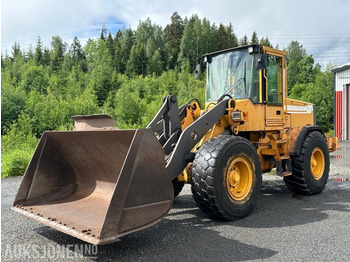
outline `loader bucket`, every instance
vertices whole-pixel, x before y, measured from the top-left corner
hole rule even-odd
[[[42,137],[30,163],[25,173],[13,205],[12,209],[24,215],[63,232],[92,244],[105,244],[118,241],[120,237],[148,227],[159,221],[171,208],[174,196],[171,180],[166,175],[165,166],[164,151],[152,131],[148,129],[138,129],[136,130],[81,131],[53,132],[45,132]]]

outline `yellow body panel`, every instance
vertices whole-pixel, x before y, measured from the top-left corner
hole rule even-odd
[[[289,126],[292,127],[298,127],[311,125],[315,125],[315,117],[314,119],[315,114],[314,105],[310,103],[300,101],[288,98],[286,101],[285,107],[288,114],[288,118]]]
[[[261,104],[254,104],[250,99],[236,100],[236,105],[234,111],[239,111],[246,112],[247,116],[243,119],[243,123],[237,125],[239,132],[264,131],[274,131],[281,130],[292,127],[301,127],[310,125],[314,125],[314,106],[310,103],[294,100],[287,98],[285,106]]]
[[[266,69],[260,69],[258,74],[259,78],[258,103],[254,103],[249,99],[234,99],[228,103],[227,114],[223,116],[209,131],[192,150],[193,153],[204,143],[211,138],[218,136],[230,129],[232,134],[242,136],[250,140],[257,149],[261,164],[262,172],[268,172],[275,166],[276,162],[290,159],[290,153],[294,151],[295,144],[304,126],[315,126],[315,109],[314,105],[310,103],[287,98],[287,64],[285,58],[286,52],[267,47],[263,47],[262,51],[268,55],[276,57],[277,71],[277,82],[275,78],[275,85],[269,88],[269,80],[267,76]],[[183,129],[199,117],[198,108],[195,113],[189,114],[190,109],[184,122]],[[328,146],[330,152],[336,150],[337,146],[337,139],[326,135]],[[190,164],[186,169],[183,174],[179,176],[181,181],[190,181]],[[205,105],[205,109],[208,110],[215,106],[216,102],[210,101]],[[314,157],[316,161],[322,157],[316,152]],[[275,95],[275,100],[270,100],[270,95]],[[233,174],[231,181],[235,181]],[[317,177],[318,171],[314,171]],[[241,118],[236,118],[238,114]],[[232,115],[236,116],[234,119]]]

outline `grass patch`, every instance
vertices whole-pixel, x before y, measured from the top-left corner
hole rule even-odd
[[[15,149],[8,152],[2,154],[1,159],[1,176],[2,178],[6,177],[23,175],[31,158],[34,151],[34,150]]]

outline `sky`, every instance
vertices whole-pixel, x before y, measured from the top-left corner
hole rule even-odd
[[[22,49],[28,49],[31,44],[34,48],[39,35],[45,47],[50,47],[51,36],[58,35],[70,45],[75,35],[84,44],[88,38],[95,39],[99,37],[102,26],[105,22],[107,30],[113,34],[119,29],[130,27],[136,30],[140,20],[144,21],[148,16],[154,24],[160,25],[164,28],[170,21],[171,15],[176,11],[183,18],[196,14],[201,18],[206,18],[218,26],[221,22],[225,25],[231,23],[238,38],[242,38],[245,34],[250,38],[255,29],[259,38],[267,36],[274,46],[278,45],[280,49],[286,48],[291,41],[297,40],[306,50],[308,55],[313,55],[315,62],[324,67],[329,63],[340,65],[350,62],[350,1],[346,0],[241,0],[180,0],[174,1],[156,0],[18,0],[1,0],[1,49],[3,53],[7,50],[11,55],[11,49],[15,42],[19,42]]]

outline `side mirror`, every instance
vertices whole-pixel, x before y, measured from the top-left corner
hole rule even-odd
[[[267,66],[267,57],[266,53],[263,53],[259,56],[261,57],[258,57],[257,65],[257,69],[259,70],[261,69],[265,69]]]
[[[197,64],[196,69],[194,71],[194,78],[197,79],[200,72],[200,64]]]

